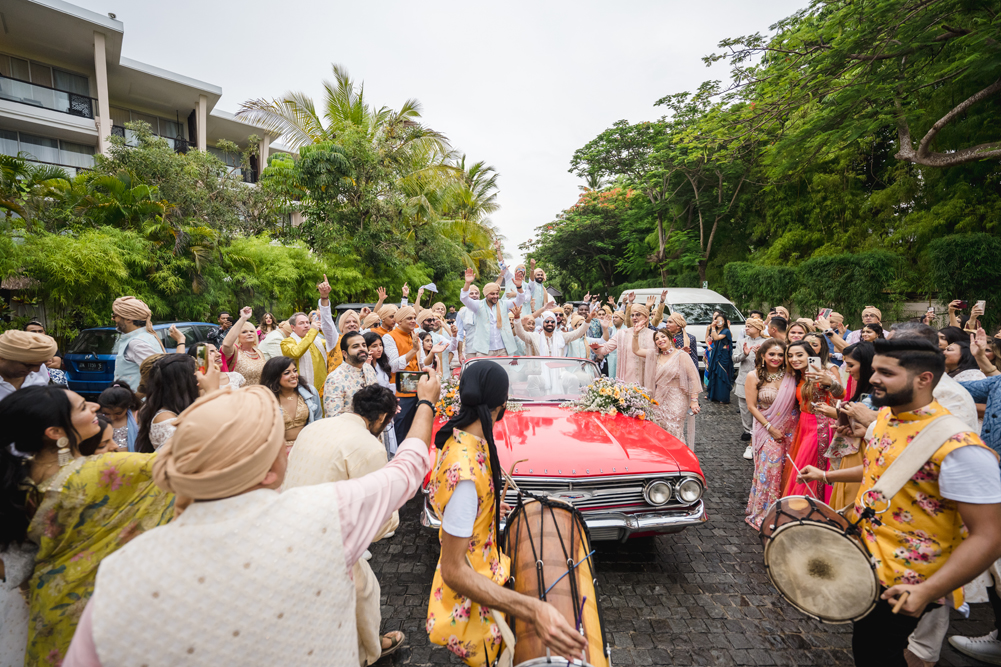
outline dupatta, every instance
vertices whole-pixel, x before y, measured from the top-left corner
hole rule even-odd
[[[788,431],[784,424],[795,417],[797,404],[796,391],[797,384],[794,374],[787,372],[780,385],[776,398],[768,408],[761,411],[767,421],[784,433]],[[771,436],[762,424],[755,420],[754,429],[754,437],[756,441],[762,442]]]

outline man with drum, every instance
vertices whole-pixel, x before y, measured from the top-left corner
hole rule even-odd
[[[493,437],[493,423],[503,417],[507,402],[509,379],[501,365],[489,360],[478,360],[467,365],[461,377],[459,390],[462,409],[439,430],[435,438],[438,453],[428,488],[428,501],[442,519],[440,559],[434,575],[426,625],[430,642],[445,646],[471,666],[493,665],[502,649],[502,635],[507,632],[507,626],[499,612],[521,619],[532,627],[554,656],[579,657],[588,643],[554,606],[535,597],[521,594],[504,587],[510,575],[510,560],[499,548],[501,470]]]
[[[873,611],[854,623],[853,652],[856,666],[907,666],[904,654],[908,638],[929,606],[944,604],[957,608],[962,604],[962,586],[975,578],[1001,555],[1001,478],[997,475],[998,456],[956,419],[944,431],[937,418],[952,416],[933,397],[932,392],[944,372],[944,358],[938,349],[927,340],[909,338],[877,341],[871,380],[873,404],[881,406],[871,438],[867,440],[863,466],[826,472],[807,465],[798,476],[799,481],[862,482],[850,519],[862,518],[859,524],[864,544],[873,558],[882,593]],[[880,485],[881,478],[898,458],[903,459],[909,446],[919,444],[933,452],[916,474],[894,486],[887,474],[885,484],[899,488],[888,501],[872,488]],[[915,439],[927,428],[929,432],[923,440]]]

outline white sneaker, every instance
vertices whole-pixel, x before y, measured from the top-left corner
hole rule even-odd
[[[749,460],[753,460],[753,454],[751,445],[748,445],[745,450],[743,454],[743,458]]]
[[[999,631],[995,630],[985,636],[972,638],[960,636],[953,636],[949,638],[949,642],[955,649],[968,656],[992,665],[1001,665],[1001,642],[997,639]]]

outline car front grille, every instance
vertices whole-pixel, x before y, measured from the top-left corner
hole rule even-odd
[[[576,508],[585,513],[589,510],[613,508],[652,508],[643,497],[644,486],[648,480],[643,478],[606,478],[575,480],[544,478],[520,478],[516,476],[515,481],[522,490],[533,494],[547,496],[557,496],[573,504]],[[510,488],[505,499],[508,504],[513,506],[517,501],[517,492]],[[667,508],[683,505],[673,497],[670,502],[660,507]],[[665,475],[655,479],[669,479],[674,484],[681,476]],[[582,497],[573,497],[580,493]]]

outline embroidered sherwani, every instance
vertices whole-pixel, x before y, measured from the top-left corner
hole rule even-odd
[[[342,363],[332,372],[328,375],[324,383],[323,400],[324,415],[329,418],[353,410],[351,405],[354,394],[363,387],[379,382],[374,369],[369,363],[363,363],[360,368],[356,368],[347,363]]]

